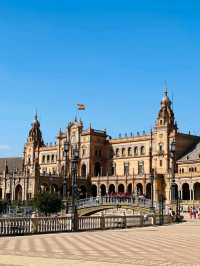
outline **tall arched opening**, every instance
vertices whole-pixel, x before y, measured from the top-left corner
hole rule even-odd
[[[124,193],[124,185],[123,184],[119,184],[118,189],[118,193]]]
[[[128,194],[132,194],[132,184],[129,184],[127,188],[127,190]]]
[[[84,179],[86,177],[87,173],[87,169],[85,164],[83,164],[81,168],[81,175]]]
[[[190,200],[190,193],[189,184],[185,183],[182,185],[182,199],[185,200]]]
[[[91,187],[91,191],[92,197],[97,197],[97,186],[93,184]]]
[[[194,184],[194,200],[200,200],[200,182],[199,184],[198,182]]]
[[[109,194],[115,193],[115,185],[114,184],[110,184],[109,189]]]
[[[18,202],[22,201],[22,186],[19,184],[18,184],[15,189],[15,201],[20,201]]]
[[[140,183],[138,183],[136,187],[137,187],[137,191],[138,195],[142,195],[143,193],[143,185]]]
[[[151,199],[151,195],[152,197],[151,193],[152,193],[151,190],[152,192],[151,183],[148,183],[146,186],[146,197],[147,199]]]
[[[94,172],[94,176],[96,176],[96,177],[101,175],[101,165],[98,161],[96,164],[95,162]]]
[[[105,196],[106,194],[106,186],[103,184],[100,186],[101,196]]]

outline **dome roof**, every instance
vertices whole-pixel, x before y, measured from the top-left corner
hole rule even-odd
[[[161,102],[161,105],[164,106],[170,106],[171,104],[171,102],[168,96],[168,93],[167,88],[164,93],[164,96]]]
[[[29,132],[29,137],[31,140],[32,141],[37,145],[39,146],[43,146],[44,144],[42,136],[42,133],[40,129],[40,123],[38,119],[37,115],[36,113],[35,118],[32,124],[32,127]]]

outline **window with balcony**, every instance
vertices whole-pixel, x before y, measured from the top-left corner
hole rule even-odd
[[[138,173],[139,175],[143,175],[144,173],[144,161],[139,161],[138,164]]]
[[[124,175],[127,176],[129,175],[129,164],[130,163],[126,162],[124,164]]]

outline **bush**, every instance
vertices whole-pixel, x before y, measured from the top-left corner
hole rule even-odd
[[[45,192],[38,195],[34,202],[34,205],[38,211],[43,213],[47,216],[51,214],[53,214],[57,213],[61,211],[63,207],[62,199],[55,193],[54,193]]]

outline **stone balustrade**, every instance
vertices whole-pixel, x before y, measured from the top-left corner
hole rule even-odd
[[[37,234],[65,232],[72,232],[72,217],[39,217],[37,218],[0,218],[0,236],[13,236],[20,235]],[[78,217],[78,231],[102,230],[109,229],[123,228],[140,227],[146,226],[159,225],[161,217],[158,215],[153,215],[142,216],[144,215],[124,216],[98,216],[82,217]],[[168,224],[172,223],[172,219],[170,216],[164,215],[163,220],[164,224]]]

